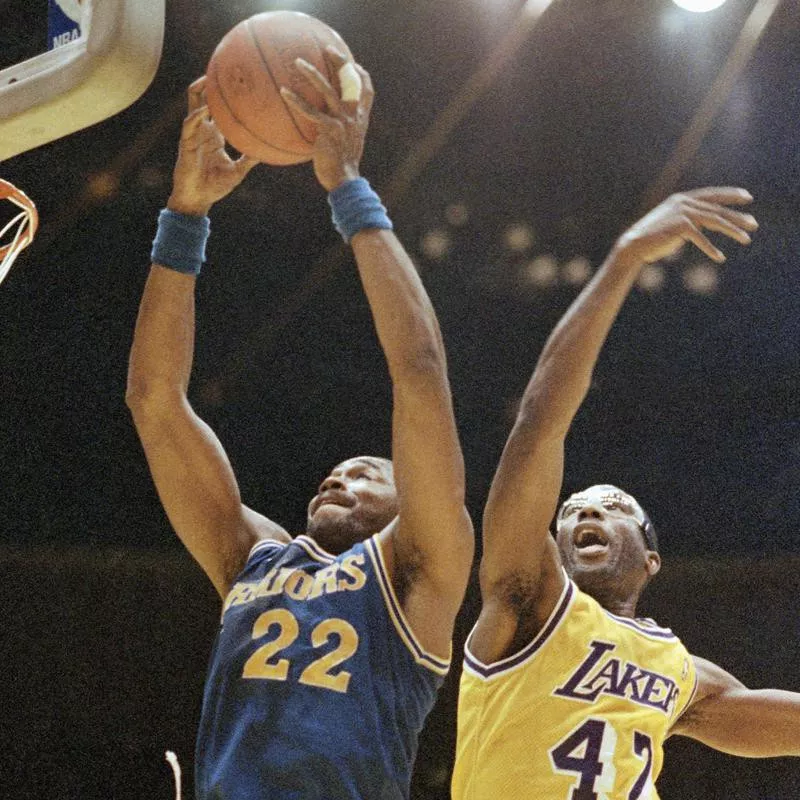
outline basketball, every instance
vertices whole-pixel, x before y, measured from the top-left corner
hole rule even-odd
[[[314,125],[299,115],[284,102],[279,90],[283,85],[321,111],[326,106],[322,95],[305,80],[294,65],[295,59],[302,58],[315,66],[338,92],[339,88],[338,76],[332,75],[324,53],[326,46],[332,46],[351,59],[349,48],[339,34],[320,20],[300,12],[276,11],[257,14],[241,22],[226,34],[213,53],[208,65],[205,91],[210,114],[227,141],[241,153],[271,165],[293,165],[310,160],[316,131]]]

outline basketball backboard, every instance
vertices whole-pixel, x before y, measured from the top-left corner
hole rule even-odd
[[[41,32],[33,30],[37,15],[28,9],[24,15],[24,34],[18,34],[15,41],[16,51],[22,58],[0,70],[0,161],[4,160],[101,121],[125,109],[141,96],[153,79],[161,57],[165,17],[165,0],[48,0],[48,15],[40,20]],[[4,20],[6,38],[13,29],[13,20]],[[33,42],[26,47],[19,42],[24,38]]]

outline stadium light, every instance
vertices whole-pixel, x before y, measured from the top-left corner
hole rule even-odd
[[[672,0],[676,5],[686,10],[694,12],[705,12],[713,10],[723,5],[726,0]]]

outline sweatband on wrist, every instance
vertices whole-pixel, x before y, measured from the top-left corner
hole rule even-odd
[[[210,222],[208,217],[191,216],[175,212],[165,208],[159,213],[157,234],[154,240],[151,255],[152,262],[181,273],[197,276],[205,260],[205,249],[210,230]]]
[[[356,233],[364,229],[384,229],[391,230],[393,226],[379,197],[372,189],[366,179],[360,177],[344,183],[328,194],[328,201],[332,211],[332,220],[336,229],[348,244]]]

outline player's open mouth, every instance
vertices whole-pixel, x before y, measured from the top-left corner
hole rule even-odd
[[[590,556],[603,554],[607,552],[608,548],[608,539],[605,533],[599,528],[592,525],[578,525],[575,530],[573,541],[576,550],[583,556]]]

